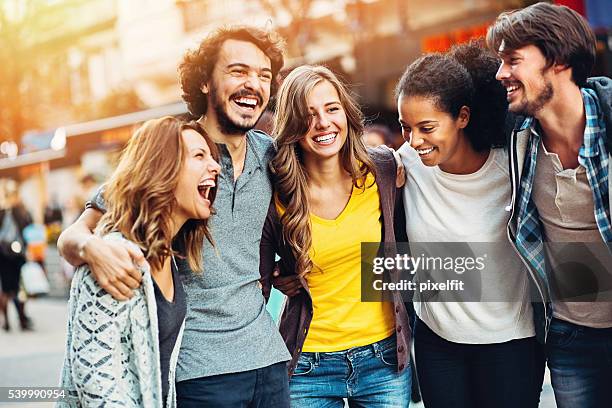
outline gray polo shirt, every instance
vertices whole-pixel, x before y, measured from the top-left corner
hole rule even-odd
[[[177,368],[177,381],[207,376],[245,371],[260,368],[291,359],[289,354],[276,326],[266,308],[259,281],[259,251],[261,235],[272,193],[272,189],[267,165],[274,153],[271,138],[263,132],[252,130],[247,133],[247,148],[243,172],[235,182],[232,161],[226,145],[219,145],[221,171],[218,181],[218,188],[214,206],[218,213],[209,219],[216,250],[206,240],[204,244],[204,269],[202,274],[194,274],[187,270],[182,274],[187,296],[188,307],[185,331]]]
[[[195,274],[188,269],[184,262],[179,267],[187,296],[187,309],[186,324],[176,372],[177,382],[200,377],[247,371],[290,360],[290,356],[276,326],[267,310],[259,281],[259,251],[261,235],[272,193],[272,187],[267,166],[274,153],[272,139],[263,132],[252,130],[247,133],[247,149],[243,172],[234,182],[232,160],[225,145],[219,145],[221,170],[214,206],[217,212],[210,220],[211,231],[216,249],[205,240],[203,255],[203,273]],[[92,202],[93,207],[104,207],[97,196]]]

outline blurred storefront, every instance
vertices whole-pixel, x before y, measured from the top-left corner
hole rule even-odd
[[[470,0],[408,0],[404,1],[390,0],[364,1],[351,2],[347,8],[356,28],[354,54],[356,68],[353,80],[367,116],[398,131],[394,92],[395,85],[407,65],[424,53],[447,50],[454,44],[485,36],[488,27],[502,11],[523,7],[536,1]],[[597,61],[592,75],[612,76],[612,11],[609,0],[567,0],[555,2],[575,9],[586,17],[597,35]]]
[[[40,223],[46,205],[55,204],[65,207],[71,199],[79,202],[69,204],[81,205],[91,191],[91,187],[86,181],[103,181],[111,172],[119,151],[123,147],[137,125],[147,120],[168,115],[177,116],[187,113],[186,105],[181,102],[128,114],[60,127],[51,132],[29,133],[29,140],[35,140],[39,136],[38,150],[22,154],[12,158],[0,159],[0,179],[11,179],[20,182],[20,192],[26,207]]]

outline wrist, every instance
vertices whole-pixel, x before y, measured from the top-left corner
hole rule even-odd
[[[79,243],[78,248],[78,254],[79,258],[86,263],[87,263],[88,248],[90,245],[92,240],[93,240],[97,238],[96,236],[92,234]]]

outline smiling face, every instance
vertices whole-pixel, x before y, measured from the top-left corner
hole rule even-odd
[[[402,128],[402,135],[418,153],[423,163],[428,166],[439,166],[444,170],[445,168],[458,167],[463,157],[462,152],[473,149],[463,131],[469,120],[469,109],[463,107],[460,111],[458,118],[453,118],[451,114],[439,110],[431,98],[420,96],[400,96],[398,103],[399,120]]]
[[[207,119],[215,122],[222,134],[229,135],[242,135],[247,131],[253,128],[269,102],[272,77],[271,62],[264,52],[251,42],[229,39],[224,42],[221,48],[209,82],[203,85],[202,90],[208,97]]]
[[[546,59],[540,50],[535,45],[528,45],[505,53],[503,41],[499,50],[499,54],[502,61],[497,73],[496,77],[506,89],[510,112],[530,116],[536,116],[552,98],[554,94],[553,85],[551,81],[552,67],[546,69]]]
[[[305,157],[315,157],[319,159],[334,157],[338,155],[347,138],[348,126],[347,117],[336,88],[327,80],[321,80],[312,90],[307,96],[306,100],[311,117],[309,129],[304,137],[298,142]]]
[[[184,153],[184,161],[181,168],[175,193],[177,204],[173,219],[184,222],[189,219],[208,219],[211,214],[211,203],[208,199],[211,189],[216,187],[216,178],[220,170],[219,164],[213,159],[210,149],[202,135],[193,129],[184,129],[181,134]]]

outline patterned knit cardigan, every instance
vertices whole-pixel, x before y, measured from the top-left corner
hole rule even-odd
[[[134,292],[134,296],[126,301],[116,301],[98,285],[87,265],[77,268],[71,285],[65,358],[59,386],[67,390],[68,397],[58,403],[57,407],[163,407],[156,304],[152,280],[148,263],[142,268],[143,278],[141,287]],[[183,321],[170,361],[168,407],[176,407],[175,382],[175,371],[185,322]],[[136,247],[132,242],[127,240],[117,233],[105,235],[104,240],[117,240]]]

